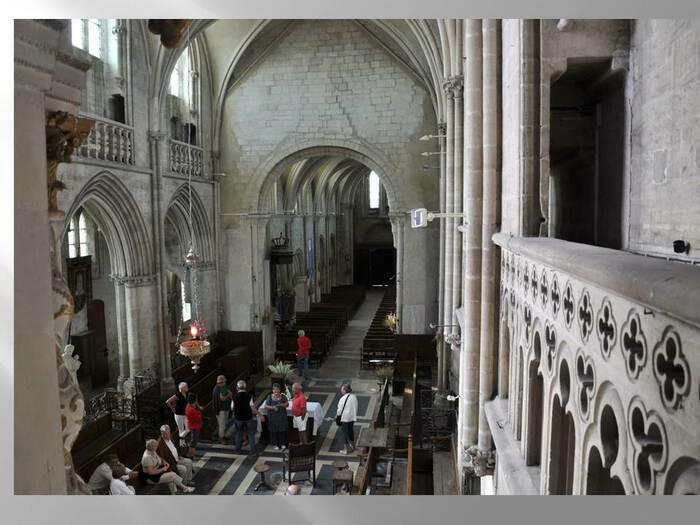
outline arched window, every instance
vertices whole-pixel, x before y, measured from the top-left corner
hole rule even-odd
[[[169,87],[169,93],[181,99],[187,107],[191,109],[191,85],[190,81],[191,73],[191,65],[189,53],[186,49],[181,54],[171,75]]]
[[[182,309],[182,320],[187,321],[191,319],[191,303],[187,301],[185,286],[185,282],[181,282],[181,287]]]
[[[189,46],[181,54],[171,74],[168,91],[170,96],[167,110],[171,128],[171,137],[176,140],[188,143],[192,145],[197,145],[197,139],[196,82],[198,77],[193,68]]]
[[[378,209],[380,201],[380,189],[379,178],[375,172],[371,172],[369,176],[369,209]]]
[[[74,47],[84,51],[91,62],[91,66],[86,75],[85,85],[82,91],[81,111],[100,117],[105,117],[122,123],[126,123],[124,102],[125,96],[125,82],[122,64],[122,46],[119,38],[123,33],[122,23],[116,19],[71,19],[71,40]]]
[[[69,224],[69,228],[67,233],[68,239],[69,258],[79,257],[83,257],[91,254],[89,229],[87,220],[84,212],[81,211],[73,217]]]

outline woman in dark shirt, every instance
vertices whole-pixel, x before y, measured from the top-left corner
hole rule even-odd
[[[286,409],[289,403],[287,397],[281,393],[281,389],[280,385],[275,383],[272,387],[272,392],[266,399],[267,416],[268,420],[272,443],[276,450],[286,449],[286,438],[288,423],[287,413]]]

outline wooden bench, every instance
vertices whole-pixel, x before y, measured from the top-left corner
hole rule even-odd
[[[459,495],[459,490],[457,480],[457,470],[456,451],[454,438],[454,434],[446,437],[432,437],[434,444],[445,441],[449,448],[446,450],[433,449],[432,457],[433,479],[433,494],[438,495]]]
[[[140,458],[143,451],[144,445],[143,429],[139,424],[123,432],[119,432],[116,434],[110,433],[110,439],[92,441],[89,446],[84,447],[74,452],[73,457],[76,471],[86,482],[91,476],[105,455],[116,454],[125,465],[133,464]]]

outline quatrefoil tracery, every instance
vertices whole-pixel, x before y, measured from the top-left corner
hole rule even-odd
[[[627,320],[622,329],[621,342],[622,351],[625,358],[626,369],[630,378],[636,380],[640,372],[645,365],[647,360],[647,345],[645,336],[642,329],[639,315],[634,309],[629,312]]]
[[[611,351],[615,343],[617,335],[617,331],[616,324],[611,303],[607,297],[603,301],[602,307],[599,311],[596,322],[596,330],[600,344],[601,352],[606,361],[610,357]]]
[[[666,431],[662,420],[656,412],[647,410],[640,398],[635,398],[630,406],[629,413],[629,428],[634,448],[634,458],[633,462],[635,478],[639,492],[643,494],[654,494],[656,487],[656,476],[665,469],[668,455]]]
[[[548,285],[546,273],[543,268],[540,283],[540,293],[542,300],[542,304],[545,308],[547,303],[548,297]]]
[[[556,317],[559,311],[560,307],[560,299],[561,301],[560,293],[557,276],[555,274],[552,279],[551,294],[552,306],[553,316]]]
[[[659,385],[661,398],[665,408],[671,412],[675,411],[681,406],[684,399],[690,393],[691,379],[691,374],[688,362],[682,350],[682,345],[679,334],[669,326],[665,330],[661,340],[655,347],[653,353],[653,365],[654,375]]]
[[[586,357],[580,352],[576,360],[576,373],[579,386],[579,402],[583,418],[587,419],[590,412],[590,407],[593,399],[595,387],[595,370],[593,362],[590,356]]]
[[[591,304],[590,296],[588,291],[584,290],[582,294],[577,312],[577,316],[579,321],[580,332],[582,340],[585,344],[587,342],[592,330],[593,322],[593,310]]]
[[[531,281],[532,289],[533,303],[536,303],[537,301],[538,294],[539,290],[538,285],[538,279],[537,274],[536,267],[533,265],[531,273]]]
[[[547,322],[545,326],[544,338],[547,349],[547,354],[546,358],[548,371],[551,375],[554,369],[554,361],[556,354],[556,332],[554,326],[548,322]]]
[[[563,299],[563,307],[565,323],[568,329],[570,328],[574,317],[574,300],[572,288],[570,281],[569,283],[568,281],[565,291]]]

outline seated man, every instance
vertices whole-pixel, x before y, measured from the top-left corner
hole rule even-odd
[[[122,465],[115,465],[112,469],[112,476],[113,478],[110,483],[110,488],[109,490],[111,495],[135,495],[135,491],[134,487],[127,485],[122,478],[125,477],[126,468]]]
[[[177,473],[182,477],[184,485],[194,486],[192,479],[193,473],[193,463],[191,459],[184,457],[180,455],[176,445],[172,440],[171,431],[169,425],[165,424],[160,427],[160,437],[158,441],[157,454],[167,462],[171,466],[170,471]]]
[[[133,471],[121,464],[116,454],[110,454],[102,457],[101,462],[95,470],[88,482],[88,486],[92,493],[98,495],[108,495],[111,482],[113,478],[112,473],[112,469],[116,466],[120,466],[124,467],[124,474],[121,476],[123,481],[134,479],[138,476],[138,472]]]

